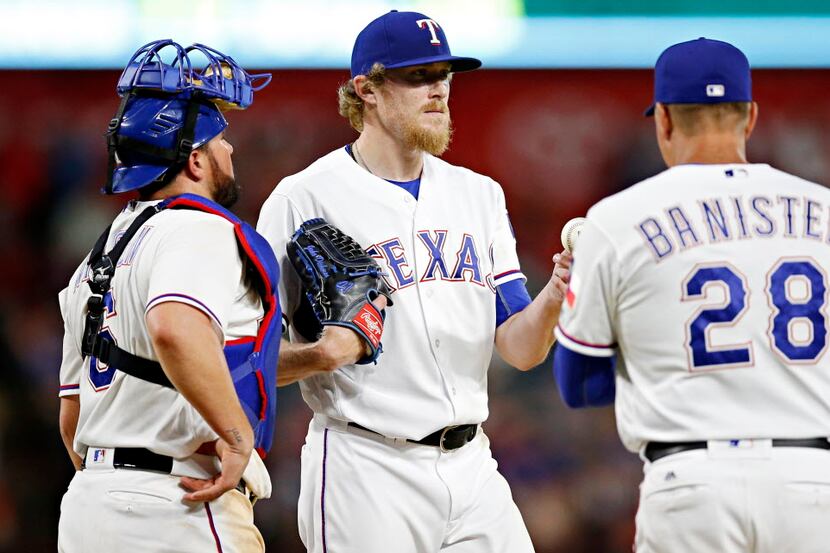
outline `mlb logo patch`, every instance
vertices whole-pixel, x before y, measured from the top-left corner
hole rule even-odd
[[[104,463],[105,461],[106,450],[102,449],[94,449],[92,457],[92,462],[98,464]]]
[[[721,97],[725,96],[725,86],[721,84],[708,84],[706,88],[706,95],[709,97]]]
[[[740,168],[736,169],[729,169],[725,170],[725,176],[730,178],[735,177],[748,177],[749,174],[747,170]]]

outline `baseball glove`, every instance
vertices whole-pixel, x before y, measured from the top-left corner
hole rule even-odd
[[[387,297],[387,305],[392,306],[391,291],[381,277],[381,270],[377,263],[355,240],[321,218],[305,221],[294,234],[287,246],[288,257],[301,279],[306,296],[298,313],[294,317],[295,328],[307,339],[314,341],[318,339],[323,326],[330,325],[344,326],[353,330],[368,343],[370,353],[359,360],[358,364],[374,363],[382,351],[381,340],[385,314],[379,311],[371,302],[381,294]]]

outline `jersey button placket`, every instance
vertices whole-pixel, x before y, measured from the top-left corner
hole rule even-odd
[[[440,338],[435,337],[433,329],[427,327],[427,333],[430,339],[428,343],[431,347],[436,366],[443,382],[444,388],[452,410],[452,418],[456,417],[456,406],[453,400],[457,394],[451,372],[445,372],[442,361],[446,356],[442,355]],[[414,268],[416,276],[416,285],[420,292],[421,306],[425,317],[428,321],[433,308],[437,308],[436,302],[441,300],[431,300],[436,295],[432,287],[436,285],[436,281],[424,282],[419,281],[422,276],[416,255],[414,262]],[[413,226],[412,231],[412,239],[414,244],[420,241],[415,231],[416,229],[429,228],[429,224],[419,220],[418,213],[419,207],[423,206],[424,199],[423,194],[417,202],[409,193],[405,193],[403,200],[407,207],[411,209]],[[426,298],[433,301],[425,301]]]

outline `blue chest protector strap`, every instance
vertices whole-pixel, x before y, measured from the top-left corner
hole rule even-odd
[[[110,228],[100,236],[92,251],[89,262],[93,274],[88,283],[93,293],[89,300],[82,349],[84,356],[91,356],[121,372],[152,383],[174,388],[158,362],[137,356],[121,348],[100,332],[104,316],[104,296],[109,290],[118,260],[132,237],[149,218],[165,209],[193,209],[220,216],[233,224],[236,238],[245,261],[247,277],[260,296],[265,312],[256,336],[227,342],[224,351],[238,397],[254,431],[255,447],[263,457],[270,448],[273,441],[276,411],[276,376],[281,330],[281,314],[276,292],[279,275],[278,265],[270,245],[249,225],[219,205],[200,196],[186,194],[166,199],[158,204],[147,208],[134,221],[109,253],[103,254]]]

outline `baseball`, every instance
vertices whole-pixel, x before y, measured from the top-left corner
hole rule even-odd
[[[586,220],[584,217],[578,217],[570,220],[565,224],[561,232],[561,242],[564,248],[569,252],[573,252],[576,241]]]

